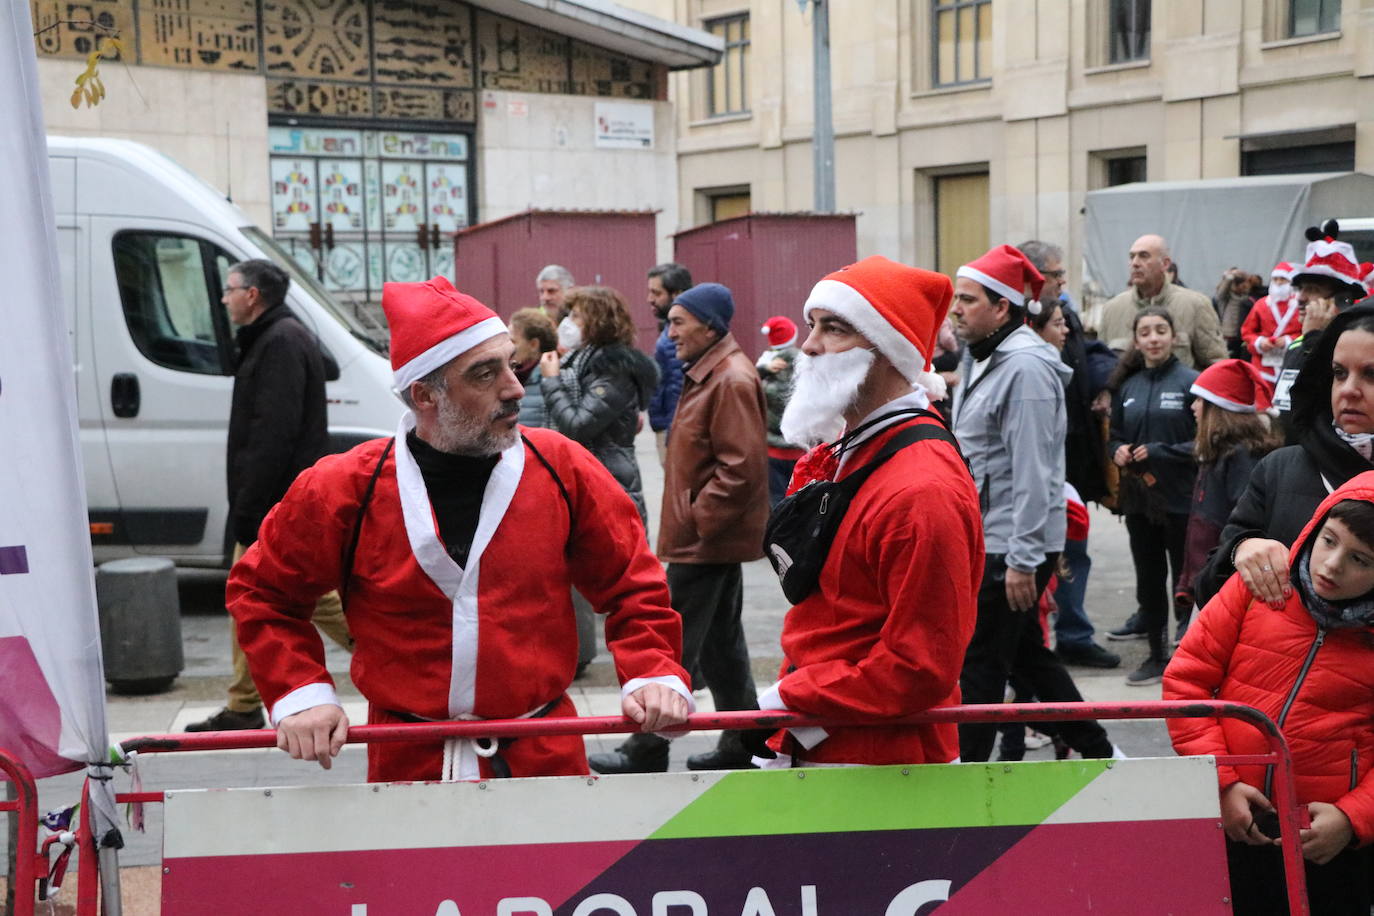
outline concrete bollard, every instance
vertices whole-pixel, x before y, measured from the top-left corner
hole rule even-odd
[[[96,572],[96,588],[105,676],[114,692],[122,694],[149,694],[167,690],[184,667],[179,600],[174,562],[168,558],[140,557],[109,561],[100,565]]]

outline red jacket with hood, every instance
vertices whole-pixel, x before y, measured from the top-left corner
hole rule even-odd
[[[1321,629],[1302,604],[1296,589],[1280,611],[1253,597],[1237,573],[1205,607],[1187,633],[1164,674],[1164,700],[1220,699],[1255,706],[1280,725],[1293,753],[1297,799],[1302,804],[1315,801],[1335,804],[1349,819],[1361,846],[1374,841],[1374,780],[1369,777],[1374,758],[1374,629]],[[1168,726],[1175,749],[1182,755],[1267,753],[1265,739],[1251,725],[1235,719],[1170,719]],[[1358,475],[1326,498],[1290,550],[1290,564],[1295,564],[1301,551],[1335,503],[1348,499],[1374,502],[1374,471]],[[1264,789],[1264,766],[1217,767],[1222,790],[1239,781]]]

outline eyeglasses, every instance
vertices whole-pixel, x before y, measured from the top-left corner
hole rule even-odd
[[[1061,269],[1059,270],[1047,270],[1041,271],[1043,277],[1047,279],[1053,279],[1058,280],[1063,279],[1066,275],[1066,271]]]

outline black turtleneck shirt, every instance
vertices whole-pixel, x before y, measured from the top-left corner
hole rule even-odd
[[[483,497],[488,480],[500,456],[475,457],[450,454],[436,450],[411,431],[407,436],[407,445],[419,468],[438,524],[440,538],[450,556],[458,566],[465,568],[478,525]]]

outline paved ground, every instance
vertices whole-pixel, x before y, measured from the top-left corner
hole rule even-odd
[[[183,731],[185,725],[213,713],[222,705],[229,672],[228,621],[222,608],[224,573],[211,571],[187,571],[179,577],[186,669],[169,692],[149,697],[108,697],[108,719],[113,741],[139,735]],[[330,771],[290,760],[275,750],[148,756],[142,762],[143,782],[148,789],[350,783],[364,781],[364,750],[349,746]],[[1101,633],[1120,624],[1134,609],[1132,569],[1124,526],[1104,510],[1095,510],[1090,545],[1094,565],[1088,587],[1088,609]],[[778,638],[787,606],[768,563],[760,561],[746,565],[744,619],[757,682],[761,687],[773,681],[779,666]],[[1108,643],[1102,643],[1125,656],[1118,670],[1071,669],[1086,699],[1094,701],[1133,701],[1159,698],[1159,687],[1127,688],[1123,677],[1145,657],[1144,642]],[[581,714],[612,715],[619,711],[614,673],[604,650],[572,692]],[[1159,756],[1172,754],[1162,723],[1155,722],[1108,723],[1107,727],[1116,742],[1130,756]],[[129,831],[120,862],[126,866],[156,866],[161,860],[159,805],[149,805],[147,833]],[[638,452],[645,482],[651,530],[656,530],[662,477],[650,435],[641,435]],[[158,881],[157,868],[144,868],[129,874],[126,913],[154,912]],[[364,721],[364,705],[347,678],[348,655],[329,644],[327,656],[353,721]],[[80,777],[70,776],[43,780],[39,790],[44,808],[67,804],[79,797]],[[672,768],[681,769],[686,755],[710,748],[715,735],[703,733],[680,738],[673,751]],[[589,751],[611,749],[617,738],[588,738]],[[1030,759],[1043,759],[1053,755],[1049,748],[1030,752]],[[699,692],[698,701],[703,709],[710,709],[709,693]],[[128,777],[120,777],[119,789],[128,788]]]

